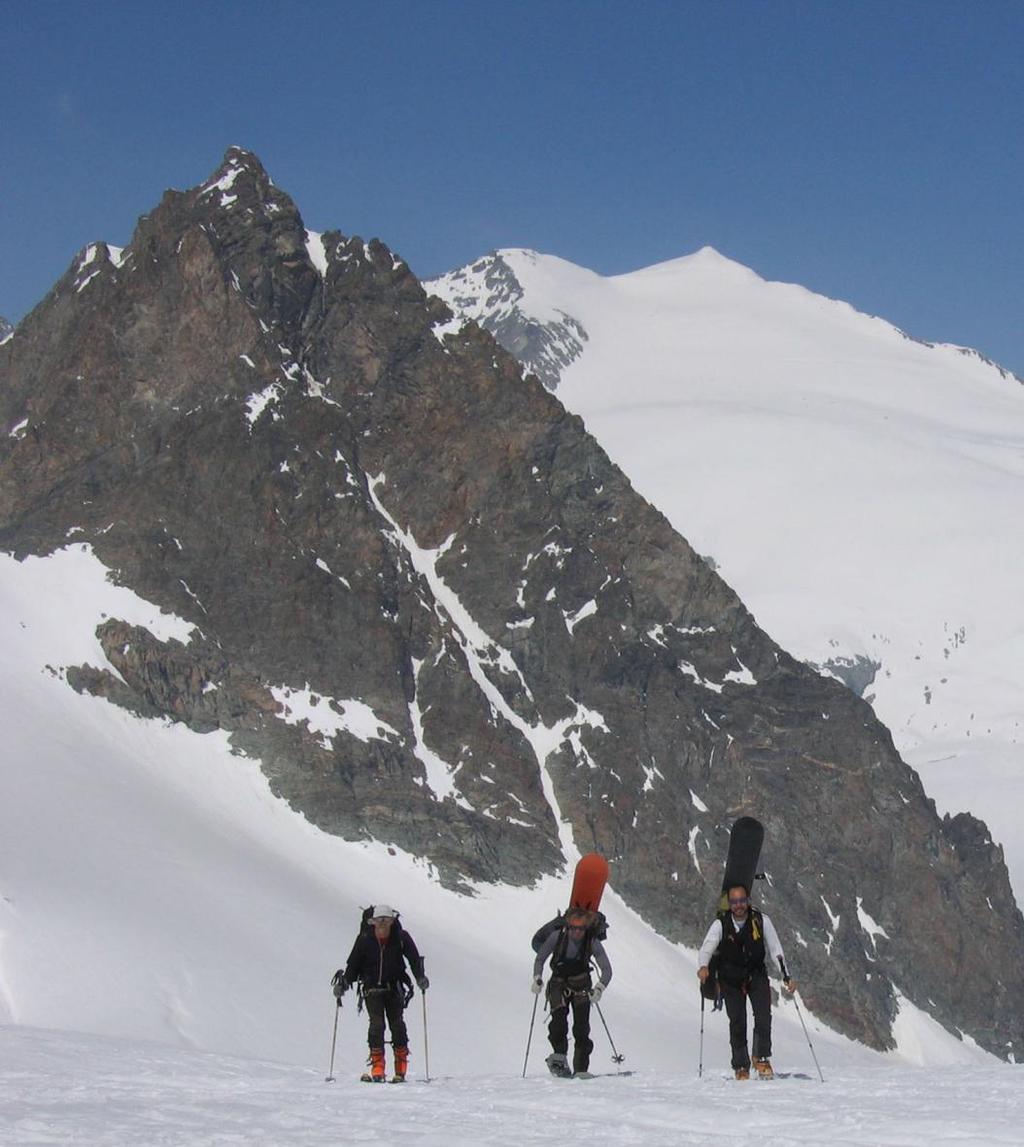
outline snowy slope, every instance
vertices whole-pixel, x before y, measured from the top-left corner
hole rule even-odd
[[[889,324],[793,285],[774,283],[706,248],[689,257],[608,279],[553,257],[512,249],[427,285],[468,317],[526,329],[571,318],[584,333],[556,389],[561,400],[575,411],[633,482],[720,571],[771,635],[796,656],[844,675],[864,691],[943,812],[968,809],[983,818],[1004,847],[1016,888],[1024,888],[1024,841],[1015,816],[1024,792],[1024,610],[1018,572],[1024,565],[1024,385],[971,351],[913,341]]]
[[[103,1147],[234,1144],[303,1145],[372,1143],[376,1145],[508,1145],[583,1143],[672,1147],[713,1143],[741,1104],[746,1119],[755,1123],[759,1141],[777,1147],[835,1142],[852,1147],[1015,1145],[1020,1142],[1022,1066],[995,1065],[893,1071],[881,1065],[833,1068],[822,1086],[816,1074],[799,1071],[770,1083],[735,1083],[718,1070],[706,1072],[703,1080],[666,1065],[655,1071],[588,1081],[553,1081],[545,1072],[442,1076],[427,1085],[411,1081],[402,1087],[371,1087],[343,1077],[328,1085],[321,1070],[188,1052],[151,1045],[23,1029],[0,1029],[0,1144],[75,1144]]]
[[[103,658],[92,631],[104,615],[117,614],[167,637],[182,633],[182,624],[106,580],[104,570],[85,546],[22,562],[0,556],[0,690],[6,735],[0,808],[0,1023],[104,1034],[323,1068],[327,1061],[334,1010],[328,979],[347,954],[361,905],[377,900],[397,904],[427,959],[429,1044],[432,1074],[520,1074],[531,1009],[529,936],[565,899],[565,880],[549,880],[534,889],[481,888],[474,898],[443,890],[425,866],[382,845],[346,842],[325,835],[275,797],[255,763],[232,755],[221,736],[140,720],[99,699],[76,695],[63,680],[64,666]],[[614,1039],[629,1067],[644,1071],[662,1068],[669,1048],[672,1068],[692,1076],[698,1060],[699,1001],[694,988],[695,955],[656,936],[609,892],[606,899],[616,976],[602,1006]],[[960,1043],[907,1005],[896,1027],[903,1062],[994,1062],[969,1043]],[[780,1068],[807,1071],[812,1062],[792,1004],[778,1010],[775,1056]],[[809,1019],[824,1069],[876,1064],[882,1059]],[[351,1078],[365,1057],[365,1019],[345,1005],[338,1040],[339,1074]],[[705,1062],[719,1069],[728,1055],[724,1019],[708,1018]],[[414,1070],[423,1072],[423,1003],[418,997],[410,1011]],[[610,1052],[598,1027],[595,1069],[610,1069]],[[543,1020],[537,1021],[531,1062],[537,1070],[544,1051]],[[796,976],[800,955],[789,946]]]

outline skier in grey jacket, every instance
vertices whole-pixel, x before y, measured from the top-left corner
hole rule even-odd
[[[553,1051],[545,1060],[550,1071],[557,1076],[587,1076],[593,1045],[590,1035],[590,1007],[600,999],[612,977],[612,968],[602,943],[594,934],[595,914],[574,908],[566,914],[564,926],[552,931],[541,946],[535,959],[531,988],[536,995],[543,989],[543,967],[550,959],[551,975],[547,989],[547,1001],[551,1014],[547,1035]],[[568,1018],[572,1007],[574,1049],[572,1070],[568,1064]],[[596,985],[592,982],[591,961],[596,964],[600,979]]]

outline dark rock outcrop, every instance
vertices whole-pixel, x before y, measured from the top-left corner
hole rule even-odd
[[[87,250],[0,352],[0,546],[20,556],[87,542],[119,582],[193,623],[190,643],[166,642],[111,618],[98,631],[110,665],[69,667],[68,682],[145,715],[173,717],[200,732],[225,728],[239,750],[259,758],[276,791],[328,832],[385,839],[428,859],[452,887],[477,879],[527,883],[563,864],[562,841],[609,855],[616,890],[662,934],[694,945],[718,892],[726,832],[735,816],[752,812],[767,824],[765,907],[781,924],[809,1004],[838,1028],[875,1047],[889,1046],[898,993],[1001,1056],[1024,1053],[1024,929],[999,851],[970,817],[942,821],[865,702],[792,659],[761,631],[732,591],[611,464],[580,423],[481,329],[438,335],[451,314],[381,242],[307,233],[295,207],[250,154],[234,148],[206,185],[168,194],[117,258],[101,244]]]

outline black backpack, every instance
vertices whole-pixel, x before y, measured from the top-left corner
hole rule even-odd
[[[372,921],[375,913],[376,905],[370,905],[362,910],[359,932],[359,936],[373,935],[374,931]],[[401,952],[405,955],[404,933],[400,920],[400,913],[396,912],[393,918],[391,934],[397,941]],[[412,982],[404,969],[398,982],[403,994],[404,1003],[407,1007],[413,995]],[[363,991],[360,983],[358,1009],[361,1013],[363,1007]]]
[[[552,933],[564,927],[566,923],[566,915],[570,910],[560,913],[539,928],[533,937],[531,942],[534,953],[538,953],[546,940]],[[595,918],[588,927],[588,938],[591,942],[595,940],[603,941],[607,938],[608,926],[607,921],[603,913],[598,910],[592,913]]]

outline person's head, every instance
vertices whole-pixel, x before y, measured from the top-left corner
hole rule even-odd
[[[572,909],[566,913],[566,927],[570,936],[575,939],[581,938],[590,924],[591,920],[591,916],[587,911],[580,909]]]
[[[386,905],[375,905],[373,915],[370,921],[373,927],[377,940],[386,941],[390,935],[397,913],[390,907]]]
[[[746,916],[749,904],[749,891],[742,883],[729,888],[728,893],[728,902],[730,911],[735,918],[740,919]]]

